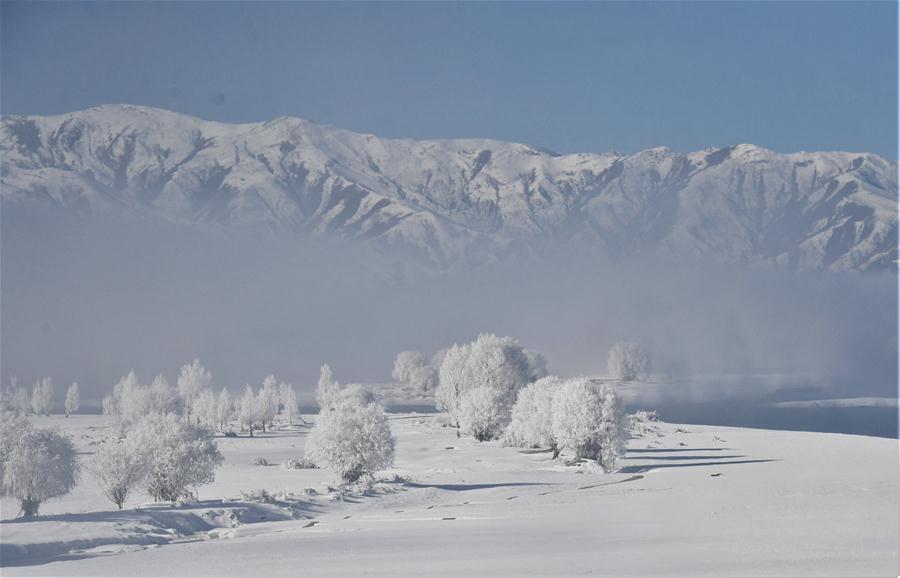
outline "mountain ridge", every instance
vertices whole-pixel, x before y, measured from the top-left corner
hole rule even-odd
[[[719,263],[804,270],[857,271],[895,270],[897,257],[897,163],[871,153],[827,152],[778,153],[749,143],[680,154],[662,146],[633,153],[555,153],[529,145],[488,139],[386,139],[285,116],[261,123],[232,124],[203,120],[162,109],[129,105],[107,105],[55,116],[3,116],[0,137],[3,203],[57,207],[80,214],[127,214],[191,225],[284,229],[303,235],[333,235],[367,244],[382,252],[437,269],[490,263],[511,254],[534,254],[550,242],[589,250],[616,261],[642,255],[707,260]]]

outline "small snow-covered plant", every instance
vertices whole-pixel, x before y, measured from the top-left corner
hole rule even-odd
[[[656,411],[639,410],[626,416],[625,420],[627,432],[633,436],[642,436],[657,430],[658,415]]]
[[[506,419],[503,407],[502,392],[490,387],[477,387],[466,391],[460,403],[459,415],[460,423],[460,430],[463,434],[470,435],[479,441],[485,441],[497,438],[502,432]]]
[[[188,419],[190,419],[194,403],[197,397],[203,390],[209,387],[212,381],[212,374],[195,358],[192,362],[183,366],[180,370],[177,380],[177,386],[183,400]]]
[[[45,377],[35,382],[32,392],[32,410],[35,415],[50,415],[53,404],[54,386],[50,377]]]
[[[281,470],[287,470],[310,469],[315,469],[316,465],[310,460],[305,457],[299,459],[289,458],[281,462]]]
[[[16,432],[3,428],[2,480],[0,480],[0,489],[3,496],[13,497],[19,501],[22,515],[33,516],[37,515],[41,504],[48,499],[65,495],[73,489],[77,482],[80,472],[80,464],[71,439],[55,430],[47,428],[34,428],[19,422],[15,426],[21,428]]]
[[[577,459],[596,459],[607,471],[615,468],[617,458],[624,449],[624,428],[620,401],[615,389],[607,385],[597,385],[584,377],[565,381],[558,389],[552,401],[552,432],[560,448],[572,451]]]
[[[425,355],[418,351],[403,351],[398,354],[395,360],[392,375],[393,379],[398,383],[407,386],[420,393],[426,393],[432,391],[437,384],[438,378],[437,370],[431,365]]]
[[[621,342],[615,344],[609,351],[607,364],[609,375],[618,380],[625,381],[643,380],[647,378],[651,370],[651,362],[649,354],[636,343],[629,343]]]
[[[175,414],[154,414],[143,417],[128,431],[126,443],[131,451],[143,454],[149,471],[146,479],[147,491],[155,500],[175,501],[191,496],[193,488],[214,481],[215,471],[224,460],[208,430],[185,421]]]
[[[258,457],[254,459],[253,465],[258,466],[268,466],[270,465],[268,461],[264,458],[262,457]]]
[[[321,409],[307,443],[307,455],[318,466],[336,470],[345,482],[355,482],[361,477],[391,465],[393,461],[395,441],[382,407],[352,388],[349,394],[335,396],[328,407]]]
[[[67,391],[65,402],[65,414],[67,418],[78,411],[80,403],[80,394],[79,387],[77,382],[73,382],[70,386]]]
[[[107,440],[99,446],[95,455],[88,467],[102,493],[121,509],[130,492],[141,482],[146,474],[146,462],[143,454],[129,447],[119,439],[112,438]]]
[[[563,382],[557,376],[546,376],[535,382],[525,386],[519,393],[517,400],[512,410],[512,417],[505,436],[505,442],[510,445],[522,447],[550,447],[554,452],[554,459],[558,454],[558,449],[552,429],[552,405],[554,394]]]
[[[274,495],[273,495],[265,489],[259,489],[255,490],[240,490],[242,500],[247,502],[260,503],[273,503],[277,501]]]

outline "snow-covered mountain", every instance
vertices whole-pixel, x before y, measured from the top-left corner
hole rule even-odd
[[[58,116],[2,118],[2,197],[4,204],[49,205],[84,214],[136,215],[194,225],[283,229],[306,235],[335,235],[368,243],[380,250],[442,269],[483,263],[514,254],[532,255],[549,245],[588,249],[615,260],[646,254],[666,258],[699,258],[717,262],[796,269],[847,270],[882,270],[897,267],[897,163],[873,154],[837,152],[781,154],[748,144],[683,154],[659,147],[634,154],[556,154],[527,145],[479,139],[421,141],[384,139],[285,117],[258,124],[223,124],[147,107],[108,105]]]

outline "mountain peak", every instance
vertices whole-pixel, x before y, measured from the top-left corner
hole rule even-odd
[[[661,146],[632,154],[559,154],[528,145],[481,139],[415,141],[390,139],[338,129],[287,115],[262,123],[232,124],[212,122],[152,107],[112,104],[52,117],[3,117],[2,196],[4,203],[52,206],[80,214],[135,215],[193,225],[281,229],[297,235],[339,235],[431,267],[444,268],[491,262],[505,255],[538,253],[549,244],[569,244],[619,260],[639,253],[780,268],[843,270],[895,269],[897,254],[897,164],[876,156],[845,153],[799,153],[787,156],[749,143],[685,154]]]

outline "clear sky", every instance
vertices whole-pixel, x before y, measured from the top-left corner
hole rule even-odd
[[[424,138],[486,137],[530,143],[563,152],[617,150],[625,153],[660,145],[683,151],[750,141],[779,151],[834,150],[870,151],[897,159],[897,2],[523,3],[182,3],[22,3],[3,1],[0,46],[0,110],[5,114],[54,114],[111,102],[150,105],[222,121],[262,121],[286,114],[380,136]]]

